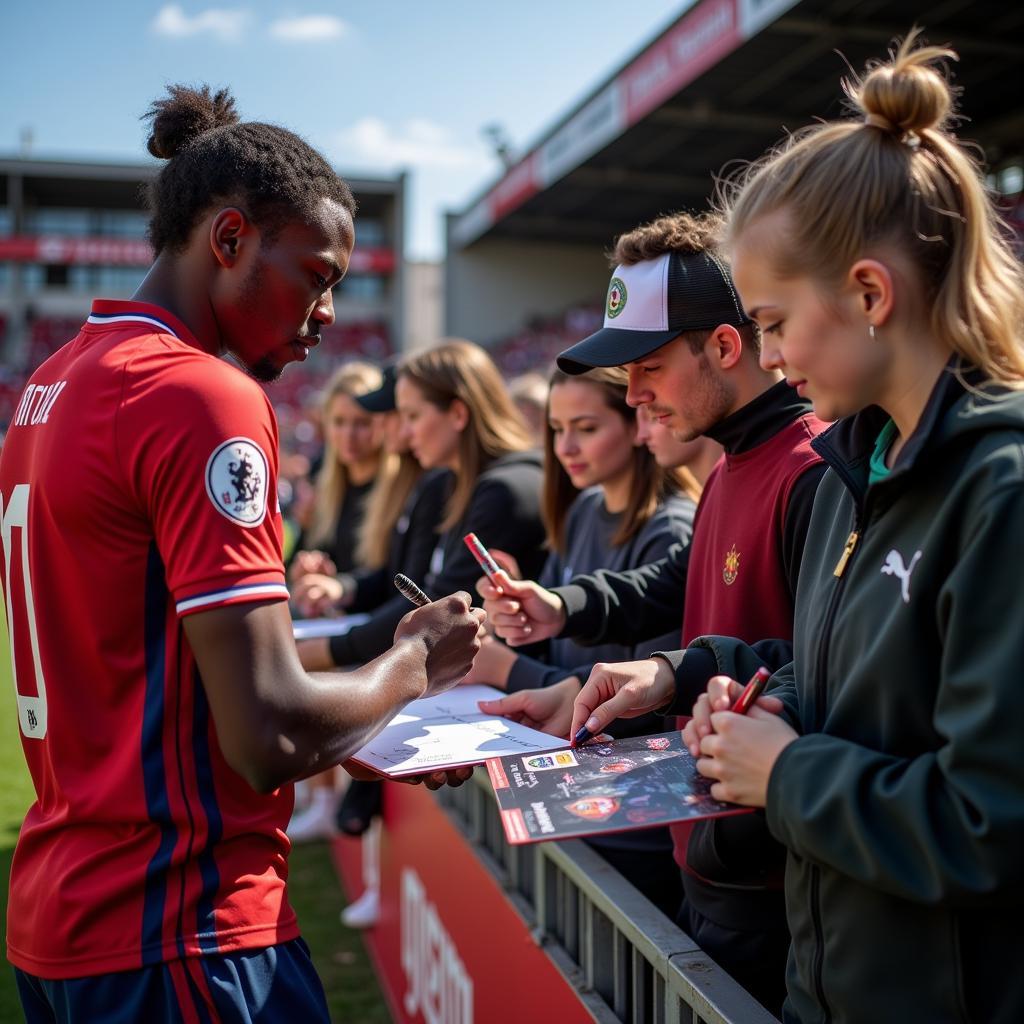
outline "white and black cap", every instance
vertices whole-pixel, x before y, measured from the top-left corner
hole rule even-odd
[[[641,359],[686,331],[710,330],[724,323],[738,328],[751,322],[743,310],[728,270],[717,254],[706,251],[698,253],[667,253],[653,259],[615,268],[607,294],[603,328],[557,356],[558,367],[567,374],[581,374],[595,367],[620,366]]]

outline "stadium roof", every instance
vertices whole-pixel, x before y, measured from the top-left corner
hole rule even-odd
[[[790,131],[818,117],[833,118],[842,114],[839,80],[849,69],[862,70],[867,60],[882,57],[894,38],[921,23],[929,43],[951,43],[960,54],[954,81],[965,89],[960,137],[983,145],[990,166],[1020,155],[1024,146],[1024,6],[986,0],[939,0],[929,9],[918,0],[700,0],[555,125],[518,163],[464,211],[449,219],[449,245],[462,248],[485,236],[609,245],[616,235],[661,212],[702,207],[713,190],[713,177],[732,161],[753,159]]]
[[[152,179],[164,164],[156,162],[114,162],[99,160],[49,159],[28,157],[0,156],[0,206],[8,205],[8,176],[17,175],[21,180],[23,193],[36,206],[59,207],[86,207],[96,209],[123,209],[142,206],[139,184]],[[401,189],[400,176],[344,177],[363,205],[366,197],[376,195],[390,196]]]

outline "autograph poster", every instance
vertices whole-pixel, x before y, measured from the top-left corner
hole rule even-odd
[[[557,738],[498,716],[482,714],[478,706],[480,701],[501,698],[505,693],[492,687],[477,685],[458,686],[442,694],[411,702],[375,737],[353,755],[353,759],[381,774],[395,778],[440,769],[481,764],[489,757],[520,752],[526,754],[549,749],[557,742]]]
[[[683,745],[679,731],[651,736],[643,736],[548,752],[519,754],[487,760],[487,769],[496,794],[507,839],[514,845],[554,839],[589,836],[649,827],[690,819],[747,813],[752,809],[717,801],[708,794],[712,783],[697,772],[695,761]]]

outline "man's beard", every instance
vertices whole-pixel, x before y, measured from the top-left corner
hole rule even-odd
[[[719,423],[728,416],[735,401],[734,387],[712,370],[706,355],[702,354],[699,361],[697,378],[691,389],[689,408],[689,423],[680,427],[670,427],[670,432],[676,441],[691,442],[705,435]],[[700,417],[697,421],[698,409]]]
[[[283,372],[283,367],[277,365],[268,357],[263,357],[254,364],[250,365],[241,364],[246,372],[253,378],[262,383],[272,383],[277,381],[281,376]]]
[[[277,381],[282,375],[283,367],[276,364],[268,356],[264,356],[253,364],[243,364],[239,359],[239,365],[254,379],[262,383],[271,383]],[[262,290],[264,277],[262,263],[257,260],[252,266],[241,290],[240,302],[246,305],[254,303]]]

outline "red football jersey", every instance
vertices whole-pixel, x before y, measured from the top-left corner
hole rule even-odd
[[[131,969],[168,959],[271,945],[299,934],[284,891],[292,788],[259,796],[224,760],[201,679],[182,627],[183,616],[230,603],[286,599],[277,499],[278,443],[275,415],[258,384],[201,346],[182,323],[159,307],[98,300],[80,334],[33,373],[9,429],[0,460],[3,580],[22,741],[37,796],[24,821],[13,862],[8,915],[8,959],[36,976],[58,979]]]

